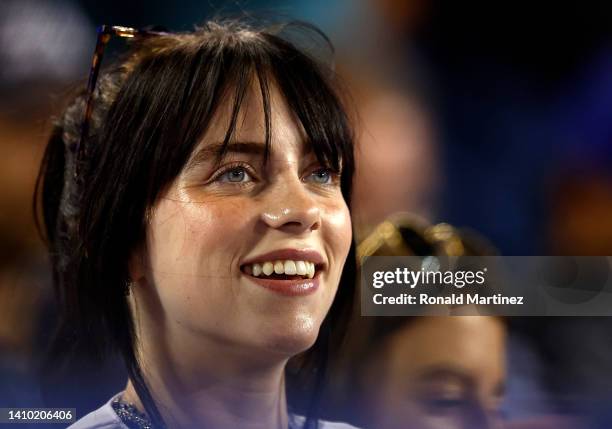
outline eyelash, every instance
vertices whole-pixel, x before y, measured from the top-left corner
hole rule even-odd
[[[228,164],[215,173],[208,183],[218,182],[220,178],[229,172],[241,168],[253,179],[257,181],[257,177],[250,165],[242,162],[234,162],[236,163]],[[317,173],[326,172],[330,175],[330,181],[327,183],[318,183],[314,182],[315,184],[323,186],[333,186],[337,184],[341,173],[336,172],[334,169],[326,167],[319,167],[309,173],[306,177],[309,177]],[[233,184],[231,185],[245,186],[252,181],[244,182],[226,182]]]
[[[248,164],[240,162],[234,162],[236,163],[229,164],[217,171],[209,181],[209,183],[216,182],[222,177],[229,172],[239,169],[243,169],[250,177],[256,180],[256,176],[252,168]],[[244,186],[251,182],[244,182],[227,182],[233,185]]]
[[[325,186],[332,186],[336,184],[340,175],[337,172],[330,168],[326,167],[320,167],[310,173],[309,176],[311,176],[317,173],[324,172],[328,173],[330,177],[330,179],[329,183],[316,183]]]

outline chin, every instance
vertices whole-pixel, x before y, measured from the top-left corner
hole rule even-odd
[[[276,329],[269,331],[264,341],[264,347],[268,350],[276,354],[280,354],[289,358],[305,351],[314,345],[318,335],[321,322],[315,317],[304,315],[298,315],[289,322],[284,323],[280,326],[277,325]]]

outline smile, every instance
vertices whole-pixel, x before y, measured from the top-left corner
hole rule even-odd
[[[307,278],[311,279],[314,277],[316,269],[314,263],[309,261],[301,261],[286,260],[282,261],[268,261],[261,263],[256,263],[244,266],[244,272],[256,277],[282,278],[295,277]]]
[[[292,296],[310,294],[318,289],[320,273],[324,270],[325,264],[323,259],[319,252],[288,249],[270,252],[252,259],[241,265],[241,270],[251,282],[283,295]]]

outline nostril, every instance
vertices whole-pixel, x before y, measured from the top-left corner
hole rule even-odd
[[[293,232],[300,232],[319,229],[321,225],[320,212],[319,208],[314,206],[304,207],[296,207],[292,208],[286,207],[280,210],[266,211],[261,214],[262,221],[270,227],[278,229],[284,229]]]
[[[300,227],[303,225],[299,222],[295,221],[289,221],[291,222],[287,222],[283,225],[287,226]]]

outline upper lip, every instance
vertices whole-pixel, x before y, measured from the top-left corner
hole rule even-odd
[[[258,263],[271,262],[281,260],[308,261],[314,263],[317,268],[322,265],[325,265],[325,260],[319,252],[313,249],[294,249],[289,248],[285,249],[280,249],[265,253],[248,259],[242,262],[241,266]]]

